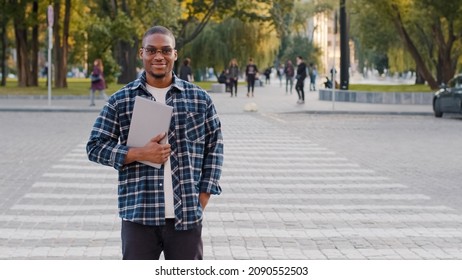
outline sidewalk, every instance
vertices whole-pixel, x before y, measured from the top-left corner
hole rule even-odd
[[[255,98],[246,98],[246,89],[243,85],[238,87],[238,96],[231,98],[229,93],[210,93],[220,113],[233,113],[244,112],[246,105],[254,102],[259,113],[297,113],[320,114],[398,114],[421,115],[429,115],[433,114],[431,106],[425,105],[405,105],[377,104],[342,102],[322,101],[318,100],[318,92],[305,91],[306,103],[303,105],[295,104],[298,98],[295,89],[292,95],[286,95],[284,86],[280,87],[278,82],[274,81],[272,84],[255,88]],[[46,112],[50,111],[55,112],[99,112],[101,108],[104,104],[104,100],[96,100],[96,107],[90,107],[88,98],[84,97],[63,97],[53,98],[48,106],[48,100],[45,96],[40,99],[32,97],[10,97],[0,97],[0,111],[25,111]]]

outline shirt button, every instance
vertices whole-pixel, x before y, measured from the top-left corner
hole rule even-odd
[[[160,183],[159,186],[162,186],[164,184]]]

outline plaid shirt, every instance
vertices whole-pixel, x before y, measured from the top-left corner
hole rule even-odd
[[[221,124],[210,96],[202,89],[178,78],[174,75],[171,88],[166,95],[166,104],[174,107],[168,137],[168,141],[171,146],[172,151],[170,159],[171,163],[175,218],[175,229],[180,230],[189,230],[202,222],[202,209],[199,202],[199,193],[221,194],[219,183],[223,161],[223,142],[221,130]],[[146,77],[144,72],[140,78],[128,84],[110,97],[94,124],[87,146],[87,153],[90,160],[104,165],[111,166],[119,171],[118,204],[120,217],[126,220],[147,225],[159,226],[165,224],[165,209],[163,184],[164,178],[164,166],[158,169],[136,162],[124,165],[125,158],[128,152],[127,141],[134,104],[135,96],[143,96],[147,98],[152,98],[145,87]]]

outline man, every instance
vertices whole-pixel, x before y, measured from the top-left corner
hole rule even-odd
[[[294,67],[291,60],[288,60],[285,67],[284,73],[286,77],[286,94],[288,94],[288,90],[290,85],[290,94],[292,94],[293,83],[294,73]]]
[[[303,57],[301,56],[297,56],[296,60],[297,64],[297,68],[296,77],[297,80],[295,88],[297,92],[299,99],[297,102],[299,104],[303,104],[305,103],[304,84],[304,80],[306,79],[307,75],[306,71],[307,71],[305,62],[303,61]]]
[[[233,97],[233,88],[234,90],[234,96],[237,97],[237,91],[239,75],[239,68],[236,57],[235,59],[234,57],[230,62],[229,66],[228,71],[229,84],[231,89],[231,97]]]
[[[190,62],[191,62],[190,58],[186,58],[183,62],[183,64],[180,68],[179,75],[180,79],[190,82],[192,82],[194,81],[193,76],[192,67],[191,69]]]
[[[123,259],[158,259],[163,251],[165,259],[203,259],[203,249],[201,233],[202,214],[211,194],[221,194],[219,183],[223,161],[223,144],[221,124],[210,96],[202,89],[177,77],[172,70],[177,57],[175,46],[175,38],[170,30],[159,25],[151,28],[144,34],[139,54],[143,62],[145,71],[141,76],[112,95],[96,120],[87,145],[87,152],[90,160],[105,165],[111,166],[119,171],[119,184],[118,193],[119,215],[122,219],[122,247]],[[136,95],[158,101],[174,107],[169,131],[156,136],[143,147],[135,148],[126,145]],[[162,164],[160,170],[139,162],[146,161]],[[165,144],[160,143],[165,136],[169,141]],[[145,120],[150,123],[156,120]]]
[[[315,65],[312,63],[310,63],[310,68],[309,66],[310,72],[309,70],[310,76],[310,91],[316,91],[316,85],[317,69],[316,65]]]
[[[249,58],[249,61],[246,67],[245,73],[247,81],[247,89],[248,87],[247,97],[251,96],[250,95],[251,92],[252,96],[253,98],[254,96],[254,90],[256,77],[258,74],[258,69],[254,62],[252,58]]]

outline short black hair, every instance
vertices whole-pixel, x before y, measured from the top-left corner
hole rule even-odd
[[[169,36],[172,39],[173,43],[173,47],[175,47],[176,43],[176,41],[172,31],[167,28],[163,26],[153,26],[144,33],[142,40],[143,46],[144,44],[144,40],[147,36],[155,34],[161,34]]]

